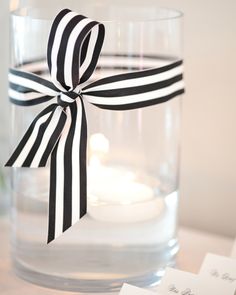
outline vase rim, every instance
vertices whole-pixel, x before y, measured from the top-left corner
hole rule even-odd
[[[184,14],[181,10],[175,9],[174,8],[158,7],[154,5],[148,6],[148,7],[142,4],[140,4],[136,7],[136,11],[138,11],[137,7],[138,8],[146,11],[148,10],[152,11],[152,17],[151,15],[143,17],[139,18],[135,17],[135,13],[133,7],[134,6],[126,6],[118,5],[117,8],[124,9],[127,13],[127,10],[132,10],[134,17],[127,18],[124,15],[120,16],[118,12],[114,18],[108,17],[100,17],[98,12],[98,18],[96,14],[92,15],[88,12],[85,13],[83,8],[81,12],[77,11],[80,15],[80,13],[101,22],[105,24],[108,23],[146,23],[157,22],[170,21],[179,19],[183,18]],[[41,17],[34,13],[34,9],[27,7],[22,8],[11,11],[11,15],[22,17],[30,17],[35,20],[41,21],[52,21],[52,18],[48,17]],[[92,6],[88,5],[86,8],[90,9],[91,8],[95,9],[96,8],[102,8],[102,6],[98,3]],[[116,9],[116,6],[112,5],[110,8]],[[33,13],[28,13],[32,11]],[[109,10],[109,6],[107,10]]]

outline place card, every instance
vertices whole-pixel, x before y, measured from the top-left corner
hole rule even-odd
[[[171,268],[167,268],[164,276],[162,279],[159,287],[158,290],[164,294],[178,294],[182,295],[183,294],[194,295],[198,294],[198,280],[197,275],[190,273]]]
[[[217,281],[223,282],[225,284],[232,286],[236,289],[236,260],[226,257],[208,253],[205,258],[203,262],[200,270],[199,275],[204,276],[210,277]]]
[[[129,284],[125,283],[122,287],[119,294],[122,295],[162,295],[162,294],[155,292],[155,293],[151,291],[149,291],[145,289],[140,288]]]
[[[166,273],[162,279],[158,291],[165,295],[177,295],[175,294],[184,295],[210,295],[208,294],[215,295],[234,295],[234,289],[232,286],[226,285],[221,282],[216,281],[206,276],[201,276],[194,274],[174,269],[170,268],[167,268]]]

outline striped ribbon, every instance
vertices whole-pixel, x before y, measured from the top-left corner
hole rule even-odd
[[[5,166],[20,167],[45,167],[50,155],[49,223],[48,228],[48,243],[60,235],[86,214],[87,208],[86,150],[87,140],[87,128],[86,117],[83,100],[104,109],[115,110],[126,110],[144,107],[165,102],[184,92],[183,72],[182,59],[160,67],[136,71],[109,76],[90,83],[86,83],[94,72],[100,55],[105,33],[104,25],[66,9],[58,14],[53,22],[48,42],[47,59],[50,75],[50,79],[19,68],[10,69],[9,78],[10,85],[9,94],[11,102],[21,106],[31,106],[50,101],[56,97],[58,102],[50,104],[39,113],[35,118]]]

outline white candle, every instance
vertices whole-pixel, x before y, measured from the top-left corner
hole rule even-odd
[[[154,194],[153,189],[147,185],[139,182],[135,180],[135,174],[120,168],[112,168],[97,164],[96,166],[89,167],[88,172],[88,214],[93,218],[101,221],[118,222],[136,222],[148,220],[160,215],[164,207],[164,199],[155,197]]]
[[[93,218],[100,221],[119,222],[135,222],[148,220],[153,218],[161,213],[164,207],[164,200],[160,198],[155,197],[152,187],[137,180],[134,173],[126,169],[118,167],[109,167],[101,163],[106,160],[110,147],[108,139],[102,134],[98,133],[92,135],[89,140],[90,156],[88,171],[88,214]]]

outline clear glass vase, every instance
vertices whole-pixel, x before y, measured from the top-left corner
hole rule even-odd
[[[124,282],[147,287],[157,284],[166,267],[174,264],[178,246],[176,235],[178,204],[179,142],[181,97],[176,97],[168,102],[148,107],[126,111],[101,110],[85,101],[85,106],[88,124],[88,157],[87,161],[88,173],[88,213],[79,222],[50,244],[46,245],[49,184],[49,167],[33,169],[27,168],[14,168],[12,175],[12,254],[14,269],[20,277],[37,284],[58,289],[82,292],[108,292],[118,290]],[[11,39],[12,65],[44,76],[48,75],[45,59],[46,55],[47,40],[52,20],[60,8],[67,7],[104,23],[106,30],[105,41],[96,71],[92,77],[93,80],[114,74],[161,66],[181,58],[182,48],[182,14],[176,11],[147,6],[109,5],[104,2],[96,5],[78,4],[74,1],[66,4],[61,1],[53,1],[53,6],[45,1],[22,1],[22,6],[11,13]],[[12,148],[16,145],[31,122],[44,106],[22,107],[12,105]]]

